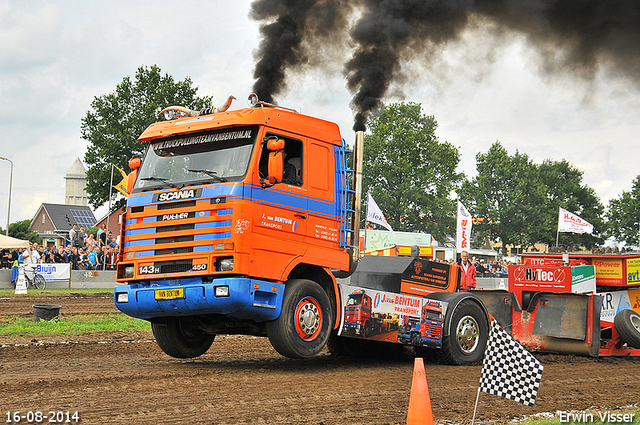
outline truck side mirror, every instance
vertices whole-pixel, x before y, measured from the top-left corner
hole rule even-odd
[[[262,186],[265,187],[272,186],[277,183],[281,183],[283,179],[284,169],[284,150],[285,142],[283,139],[271,138],[266,141],[266,148],[270,151],[268,159],[268,184],[263,181]]]
[[[135,170],[141,167],[141,162],[142,162],[140,157],[134,157],[129,160],[129,164],[128,164],[130,169]]]
[[[268,179],[270,184],[273,185],[277,183],[281,183],[283,179],[284,165],[284,156],[283,152],[279,150],[279,151],[269,153],[268,168]]]

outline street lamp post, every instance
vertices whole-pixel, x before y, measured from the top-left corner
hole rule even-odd
[[[10,211],[11,205],[11,196],[12,182],[13,166],[13,162],[9,159],[4,157],[0,157],[1,160],[5,160],[10,162],[11,166],[10,171],[10,184],[9,189],[8,208],[7,219],[6,232],[6,236],[9,236]]]

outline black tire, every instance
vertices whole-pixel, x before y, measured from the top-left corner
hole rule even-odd
[[[439,358],[441,362],[454,365],[461,365],[477,363],[482,359],[488,338],[488,323],[484,310],[473,300],[468,299],[460,302],[453,313],[450,328],[450,334],[443,339],[442,347],[439,351]]]
[[[197,357],[205,353],[211,346],[214,340],[215,335],[208,334],[199,329],[194,323],[193,318],[185,317],[168,317],[165,324],[152,323],[152,331],[158,345],[167,355],[177,358],[192,358]]]
[[[414,346],[421,346],[421,338],[420,334],[416,332],[411,334],[411,344]]]
[[[303,279],[295,279],[286,283],[281,313],[277,319],[266,323],[267,334],[272,345],[277,352],[286,357],[293,358],[307,358],[312,357],[320,353],[327,343],[331,330],[331,307],[329,299],[324,290],[315,282]]]
[[[640,349],[640,315],[634,311],[629,309],[625,309],[616,314],[614,321],[614,325],[616,330],[623,340],[630,347]]]
[[[46,285],[46,282],[43,276],[35,273],[33,281],[33,285],[38,289],[45,289]]]
[[[371,334],[372,332],[371,327],[371,323],[370,321],[366,321],[363,327],[363,331],[362,335],[364,338],[368,338]]]

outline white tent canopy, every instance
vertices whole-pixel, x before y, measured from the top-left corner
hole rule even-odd
[[[30,242],[27,240],[22,240],[7,236],[3,235],[0,235],[0,248],[25,248],[29,250],[30,246]]]

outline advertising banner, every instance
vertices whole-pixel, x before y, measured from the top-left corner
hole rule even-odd
[[[514,293],[520,302],[523,302],[522,292],[572,292],[572,274],[571,267],[559,266],[541,266],[517,265],[508,267],[509,290]]]
[[[70,272],[71,268],[69,263],[46,263],[44,264],[37,264],[31,267],[25,267],[25,273],[29,274],[30,278],[33,274],[33,271],[43,276],[46,281],[70,281]]]
[[[626,278],[627,285],[636,285],[640,284],[640,258],[626,259],[626,266],[627,280]]]
[[[603,286],[612,285],[620,285],[623,278],[623,258],[596,258],[591,262],[596,268],[596,278],[599,285]]]
[[[628,291],[617,291],[613,292],[598,293],[603,297],[603,303],[601,311],[601,327],[608,327],[613,326],[614,319],[617,313],[618,313],[622,310],[632,308],[629,296]]]
[[[420,346],[440,347],[442,342],[442,329],[448,303],[442,301],[354,286],[339,284],[343,302],[341,306],[342,318],[338,335],[380,341],[395,342]]]
[[[384,215],[381,210],[376,203],[371,195],[372,194],[368,194],[367,221],[381,225],[387,229],[393,234],[393,230],[387,221]]]
[[[572,292],[577,293],[583,294],[590,293],[595,293],[596,287],[595,267],[591,265],[585,265],[581,266],[576,266],[571,268],[572,272]]]
[[[593,234],[593,225],[584,220],[577,215],[566,210],[562,208],[559,208],[558,232],[586,233]]]
[[[472,225],[472,219],[471,215],[468,211],[460,201],[458,201],[457,220],[457,235],[456,248],[461,251],[464,250],[469,250],[470,246],[470,240]]]

